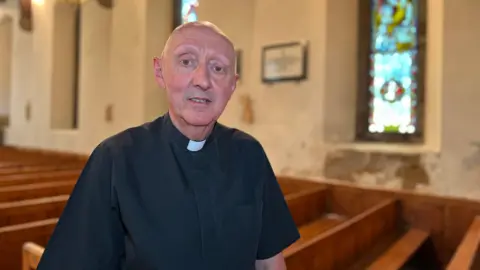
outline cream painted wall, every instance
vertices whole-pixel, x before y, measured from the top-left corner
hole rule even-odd
[[[353,134],[356,85],[357,23],[357,1],[315,0],[284,1],[280,4],[275,0],[200,0],[199,19],[211,21],[221,27],[243,52],[242,78],[221,122],[244,130],[252,134],[262,142],[277,173],[308,176],[322,178],[326,154],[337,149],[352,149],[365,152],[415,154],[420,153],[427,165],[431,163],[434,169],[429,170],[432,181],[428,191],[443,194],[480,198],[480,185],[476,181],[480,174],[474,165],[465,167],[465,159],[475,165],[476,151],[470,142],[480,141],[479,131],[471,121],[461,122],[479,113],[480,108],[473,100],[480,98],[475,88],[476,77],[474,65],[480,60],[476,52],[480,38],[474,29],[480,2],[469,0],[457,0],[453,2],[429,0],[426,91],[427,113],[426,144],[417,146],[353,143]],[[53,34],[53,0],[46,0],[45,5],[34,7],[35,31],[30,34],[24,33],[16,27],[14,33],[12,96],[12,123],[7,132],[7,144],[29,146],[88,153],[102,139],[130,126],[140,124],[157,116],[166,110],[165,94],[156,87],[153,76],[152,57],[159,54],[172,26],[171,0],[118,0],[113,10],[103,9],[94,0],[85,4],[82,25],[83,32],[80,80],[80,125],[78,130],[50,130],[52,84]],[[299,83],[263,84],[260,77],[262,47],[272,43],[306,40],[309,45],[308,80]],[[243,109],[240,100],[241,95],[249,95],[253,101],[255,123],[251,125],[241,122]],[[32,119],[28,122],[24,116],[24,108],[28,101],[32,106]],[[111,105],[113,121],[106,122],[105,110]]]
[[[0,14],[0,78],[0,117],[9,117],[10,105],[11,81],[12,58],[13,24],[13,20],[11,16],[4,14]]]
[[[54,113],[66,103],[65,92],[55,91],[54,77],[48,76],[58,67],[64,66],[68,70],[72,65],[72,58],[53,57],[61,52],[54,50],[55,41],[62,39],[54,36],[54,32],[60,28],[54,20],[55,0],[45,0],[43,4],[34,6],[35,32],[26,34],[16,26],[14,42],[17,46],[14,53],[14,67],[13,120],[6,133],[6,140],[8,144],[14,145],[88,153],[102,140],[128,127],[142,123],[157,113],[165,111],[165,100],[161,91],[154,86],[152,62],[153,56],[158,54],[167,38],[171,25],[161,24],[165,21],[171,21],[167,12],[171,5],[166,1],[147,0],[127,1],[117,1],[114,10],[105,9],[95,1],[90,1],[84,4],[82,15],[82,30],[79,105],[79,128],[55,130],[51,128]],[[25,118],[25,105],[30,102],[32,110],[32,117],[28,122]],[[110,106],[112,119],[108,122],[106,112]],[[22,70],[31,70],[28,80],[21,77],[26,75]],[[69,111],[69,107],[64,105],[63,110]],[[58,83],[67,85],[68,80]]]
[[[445,1],[444,13],[445,15],[443,47],[445,52],[443,62],[443,77],[442,108],[443,112],[442,119],[442,142],[441,146],[442,154],[442,161],[440,165],[444,172],[445,193],[455,195],[461,194],[470,197],[480,198],[480,129],[476,122],[476,118],[480,113],[480,107],[477,103],[480,99],[480,92],[478,86],[478,63],[480,63],[480,55],[477,50],[480,46],[480,33],[477,29],[480,12],[480,2],[472,0],[462,0],[458,2]]]

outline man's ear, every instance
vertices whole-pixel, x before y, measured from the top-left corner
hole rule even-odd
[[[237,84],[239,80],[239,78],[240,78],[238,74],[235,74],[234,82],[232,86],[232,93],[236,90]]]
[[[162,59],[158,57],[154,57],[153,62],[155,78],[157,83],[161,88],[165,88],[165,84],[162,67]]]

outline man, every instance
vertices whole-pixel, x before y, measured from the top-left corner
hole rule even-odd
[[[93,152],[78,181],[38,266],[38,270],[118,270],[122,269],[141,270],[159,269],[164,270],[238,270],[269,269],[280,270],[286,268],[281,252],[300,237],[266,155],[260,143],[246,133],[221,125],[217,121],[235,89],[237,77],[235,73],[235,53],[231,41],[214,25],[204,22],[194,22],[182,25],[175,30],[167,42],[161,57],[154,59],[155,76],[160,86],[166,89],[169,102],[169,112],[149,123],[126,130],[102,142]]]

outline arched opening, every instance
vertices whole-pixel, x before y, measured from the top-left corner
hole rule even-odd
[[[2,144],[3,138],[3,129],[8,126],[10,113],[11,81],[12,65],[12,58],[13,26],[13,18],[8,15],[0,15],[0,144]]]

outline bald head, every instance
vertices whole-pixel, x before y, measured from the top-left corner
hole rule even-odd
[[[218,27],[214,24],[210,22],[206,21],[196,21],[194,22],[190,22],[182,24],[175,28],[170,35],[166,43],[162,52],[162,56],[167,52],[173,40],[178,36],[182,37],[186,37],[190,31],[197,32],[202,31],[209,34],[214,35],[222,39],[227,43],[234,55],[234,44],[226,34]]]

